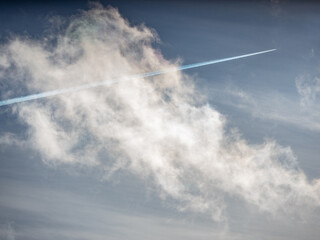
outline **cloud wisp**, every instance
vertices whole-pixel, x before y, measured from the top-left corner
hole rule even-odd
[[[318,206],[320,202],[320,180],[308,181],[305,175],[297,165],[294,155],[289,147],[283,147],[270,140],[262,144],[250,145],[235,132],[226,131],[226,118],[215,109],[200,100],[202,98],[193,85],[191,77],[178,71],[166,74],[117,83],[106,88],[98,88],[66,95],[62,94],[49,101],[34,101],[27,104],[14,105],[13,109],[17,115],[28,127],[28,141],[47,164],[58,165],[65,164],[97,167],[104,170],[111,175],[117,171],[128,171],[154,186],[163,199],[169,198],[176,201],[178,209],[210,214],[217,221],[224,219],[224,210],[227,206],[225,198],[235,198],[254,206],[263,211],[274,213],[289,212]],[[97,6],[72,18],[65,30],[41,40],[16,38],[1,47],[2,63],[0,76],[10,76],[14,87],[22,86],[29,91],[44,92],[54,89],[63,89],[85,84],[100,82],[106,79],[116,79],[120,75],[132,75],[138,72],[150,72],[154,69],[179,69],[178,63],[165,60],[153,44],[158,38],[155,32],[143,25],[134,26],[122,17],[116,9]]]
[[[253,116],[262,119],[270,120],[274,122],[278,122],[314,132],[320,132],[320,90],[320,82],[318,77],[311,78],[310,76],[300,75],[295,82],[297,93],[295,92],[287,96],[281,92],[273,91],[256,91],[244,90],[233,85],[229,85],[224,88],[210,89],[210,91],[215,93],[213,101],[216,101],[226,105],[232,106]]]
[[[7,223],[5,224],[0,224],[0,235],[1,239],[8,240],[13,240],[17,239],[15,237],[15,233],[14,229],[12,225],[14,224],[10,223]]]

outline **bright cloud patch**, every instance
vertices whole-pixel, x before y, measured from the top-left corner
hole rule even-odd
[[[304,173],[297,167],[291,148],[281,147],[271,140],[259,145],[250,145],[235,132],[225,131],[226,119],[218,111],[198,99],[204,99],[194,89],[191,78],[180,72],[176,72],[151,78],[122,82],[106,87],[57,96],[53,98],[16,105],[15,109],[20,118],[29,128],[29,141],[35,150],[40,153],[44,161],[54,165],[65,164],[74,164],[101,168],[110,173],[119,170],[129,171],[157,187],[160,196],[175,199],[179,209],[197,212],[209,212],[215,220],[223,219],[223,210],[227,207],[224,200],[225,196],[238,198],[263,210],[274,213],[284,209],[292,210],[298,206],[318,206],[320,202],[320,181],[309,182]],[[32,40],[18,37],[1,48],[1,76],[8,73],[14,81],[10,84],[27,89],[28,93],[33,93],[75,86],[84,83],[97,82],[124,76],[177,66],[178,65],[167,60],[151,45],[157,38],[156,33],[143,25],[133,26],[120,16],[116,9],[98,6],[71,19],[65,30],[43,40]]]

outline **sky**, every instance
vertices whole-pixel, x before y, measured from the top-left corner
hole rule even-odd
[[[310,1],[280,1],[271,1],[100,1],[100,3],[83,1],[14,1],[0,5],[0,100],[98,82],[195,63],[225,58],[272,49],[277,51],[212,65],[145,78],[134,79],[96,88],[0,107],[0,239],[11,240],[64,239],[68,240],[83,239],[97,240],[104,239],[267,239],[318,239],[320,226],[320,77],[319,44],[320,4]]]

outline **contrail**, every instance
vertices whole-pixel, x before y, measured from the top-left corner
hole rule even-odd
[[[2,106],[28,101],[57,95],[65,93],[73,92],[77,91],[96,87],[101,86],[108,85],[122,81],[126,81],[136,79],[149,77],[168,73],[190,69],[213,64],[229,61],[247,57],[262,54],[276,50],[275,48],[270,50],[262,51],[238,56],[203,62],[180,66],[176,68],[172,68],[151,72],[145,73],[129,76],[114,80],[110,80],[99,82],[86,84],[73,87],[55,90],[19,97],[6,100],[0,101],[0,106]]]

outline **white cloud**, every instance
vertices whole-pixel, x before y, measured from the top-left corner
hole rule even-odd
[[[29,141],[47,163],[54,165],[65,164],[78,164],[102,168],[107,172],[121,170],[127,170],[156,186],[161,197],[176,199],[179,209],[212,214],[214,220],[224,220],[225,196],[241,199],[256,206],[263,211],[278,213],[318,206],[320,202],[320,181],[309,182],[296,164],[294,156],[290,148],[280,146],[271,140],[259,145],[250,145],[236,133],[225,131],[226,121],[225,117],[212,107],[197,100],[203,98],[193,91],[192,79],[180,72],[176,72],[152,78],[121,82],[108,87],[57,96],[53,98],[21,104],[14,107],[20,119],[29,126]],[[9,62],[15,66],[15,84],[21,84],[31,92],[37,92],[68,87],[90,82],[96,82],[123,76],[176,66],[176,64],[163,58],[157,49],[152,46],[152,42],[158,39],[156,33],[143,25],[133,26],[120,16],[116,9],[98,6],[73,18],[72,17],[68,28],[54,37],[57,42],[54,46],[46,40],[14,39],[5,46]]]

